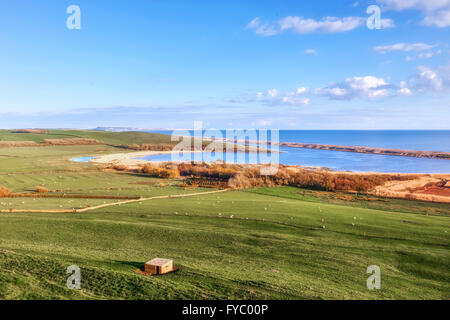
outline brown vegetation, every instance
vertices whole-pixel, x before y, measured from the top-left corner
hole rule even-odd
[[[180,177],[180,173],[178,169],[175,167],[176,168],[164,167],[155,167],[150,164],[145,164],[142,169],[141,172],[149,175],[161,178],[171,179],[175,179]]]
[[[193,144],[189,150],[181,150],[181,152],[186,151],[205,151],[208,147],[208,150],[218,152],[243,152],[247,153],[251,152],[255,152],[259,149],[253,147],[241,145],[235,145],[213,142],[211,143],[204,143],[201,147],[197,149]],[[130,145],[122,145],[118,147],[139,151],[172,151],[175,145],[165,144],[140,144],[142,145],[135,144]]]
[[[362,175],[339,173],[334,173],[323,171],[315,171],[299,168],[281,166],[275,175],[261,176],[259,168],[247,168],[237,174],[229,180],[229,186],[235,188],[244,188],[264,186],[280,186],[287,185],[316,190],[331,191],[343,191],[366,192],[377,186],[382,185],[389,181],[396,180],[408,180],[412,178],[408,176],[379,174],[366,175]]]
[[[205,163],[201,164],[186,163],[182,163],[177,166],[181,176],[195,177],[200,178],[212,178],[223,179],[228,180],[233,177],[237,174],[240,167],[238,165],[222,164],[209,164]]]
[[[366,192],[377,186],[382,185],[389,181],[398,180],[408,180],[414,177],[402,175],[394,175],[378,174],[364,175],[337,173],[319,170],[308,170],[303,168],[284,166],[280,165],[278,172],[274,175],[261,175],[261,167],[257,166],[246,166],[222,164],[200,164],[182,163],[177,166],[181,176],[191,177],[185,183],[189,185],[210,186],[221,186],[225,180],[229,187],[237,189],[266,186],[296,186],[296,187],[327,191],[343,191]]]
[[[37,186],[36,191],[38,193],[49,193],[50,191],[50,190],[42,186]]]
[[[2,147],[6,148],[11,147],[30,147],[39,146],[41,145],[33,141],[0,141],[0,148]]]
[[[83,145],[100,145],[104,143],[95,139],[79,138],[70,138],[66,139],[44,139],[43,143],[39,143],[32,141],[0,141],[0,148],[3,147],[7,148],[8,147],[35,147],[56,146],[60,146]]]
[[[119,171],[125,171],[130,170],[127,166],[120,164],[117,164],[113,165],[112,169]]]
[[[165,164],[158,166],[148,163],[141,168],[140,172],[156,177],[170,179],[175,179],[181,177],[188,177],[181,186],[188,187],[211,187],[224,188],[225,186],[236,189],[269,186],[293,186],[315,190],[328,191],[357,192],[367,192],[377,187],[392,181],[402,181],[415,179],[415,176],[395,174],[367,174],[339,173],[322,170],[311,170],[299,167],[287,166],[280,165],[276,174],[272,175],[261,175],[261,166],[253,166],[232,164],[206,163],[193,163]],[[128,170],[121,167],[115,170]]]
[[[97,195],[75,194],[63,194],[41,193],[34,192],[32,193],[6,193],[5,192],[3,196],[0,189],[0,197],[7,198],[53,198],[76,199],[97,199],[120,200],[136,200],[142,198],[138,196],[125,196],[103,195]]]
[[[423,175],[417,176],[415,180],[400,182],[402,181],[391,181],[383,185],[377,187],[369,193],[378,196],[392,198],[399,198],[435,202],[450,203],[450,189],[446,186],[449,176],[445,175],[433,174],[435,175]]]
[[[0,187],[0,197],[7,197],[11,195],[12,193],[11,191],[6,188],[2,187]]]
[[[17,130],[12,130],[11,133],[23,133],[40,134],[48,134],[49,132],[48,130],[42,129],[15,129]]]
[[[450,197],[450,187],[448,181],[444,179],[442,179],[438,182],[430,182],[423,186],[420,186],[413,189],[409,190],[411,193],[424,194],[439,196],[443,196]]]
[[[128,149],[130,149],[138,151],[170,151],[172,150],[174,146],[173,145],[165,144],[153,145],[155,144],[140,144],[142,145],[135,144],[131,144],[133,145],[125,146],[120,146],[120,147]]]
[[[95,139],[83,138],[67,138],[63,139],[44,139],[44,144],[47,145],[97,145],[104,144],[104,143],[100,141]]]
[[[228,181],[223,179],[217,178],[201,177],[203,178],[189,177],[181,184],[180,183],[180,187],[184,187],[185,189],[192,188],[212,188],[227,189],[228,187]]]
[[[193,163],[166,164],[155,166],[150,163],[144,165],[137,171],[156,177],[169,179],[184,178],[180,186],[186,188],[206,187],[224,189],[238,189],[259,187],[292,186],[311,190],[347,193],[358,193],[374,195],[380,197],[410,199],[438,202],[450,202],[450,190],[448,186],[448,177],[439,179],[431,175],[384,174],[370,173],[336,172],[328,170],[306,168],[295,166],[286,166],[280,165],[275,175],[261,175],[261,169],[265,166],[255,165],[248,165],[209,163]],[[375,201],[377,198],[367,198],[358,200]],[[347,195],[340,195],[343,200]]]

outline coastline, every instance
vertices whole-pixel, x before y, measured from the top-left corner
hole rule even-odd
[[[351,146],[346,146],[332,145],[320,144],[300,143],[296,143],[280,142],[279,145],[292,148],[299,148],[310,149],[323,150],[334,151],[349,152],[358,153],[373,154],[407,157],[450,160],[450,152],[423,151],[417,150],[392,149],[388,148],[375,148],[371,147]]]
[[[335,175],[353,175],[364,176],[383,175],[414,176],[412,180],[393,181],[375,188],[368,193],[379,197],[405,199],[433,202],[450,203],[450,190],[447,188],[442,188],[436,187],[440,181],[450,181],[450,174],[434,173],[435,174],[417,173],[400,173],[378,172],[335,171],[322,167],[300,166],[289,166],[289,167],[315,170],[320,171],[325,171],[330,174]],[[129,169],[134,170],[138,169],[145,164],[150,163],[157,165],[168,161],[152,161],[139,159],[148,156],[169,154],[176,153],[173,151],[139,151],[141,152],[118,153],[100,156],[93,158],[88,161],[95,164],[125,166]],[[244,166],[260,166],[256,164],[247,164]],[[204,151],[191,151],[191,153],[199,153]]]
[[[166,155],[179,152],[171,151],[140,151],[136,152],[131,152],[117,153],[97,156],[86,162],[100,164],[123,165],[134,169],[147,163],[152,163],[157,164],[171,161],[153,161],[141,159],[140,158],[157,155]],[[345,171],[333,170],[319,166],[287,165],[291,167],[296,167],[309,168],[319,170],[326,170],[331,173],[340,174],[347,174],[370,175],[378,174],[401,175],[434,176],[441,176],[445,177],[450,176],[450,173],[423,173],[391,172],[361,171]],[[201,153],[205,151],[186,151],[184,152],[197,153]],[[250,165],[258,165],[256,164],[247,164]]]
[[[437,159],[450,160],[450,152],[438,151],[406,150],[408,149],[381,148],[377,147],[351,146],[335,145],[325,144],[309,143],[287,142],[282,142],[272,143],[269,141],[264,141],[268,145],[273,145],[283,147],[296,148],[309,149],[334,151],[369,154],[384,155],[406,157],[420,158]],[[254,144],[259,144],[263,142],[252,140],[225,139],[223,140],[235,143]]]

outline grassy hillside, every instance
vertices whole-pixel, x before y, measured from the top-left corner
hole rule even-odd
[[[0,130],[0,140],[9,141],[34,141],[40,144],[45,139],[83,138],[96,139],[110,145],[129,145],[134,143],[137,144],[172,144],[177,142],[171,142],[171,136],[162,134],[143,132],[112,132],[89,130],[50,130],[48,134],[13,133],[9,130]]]
[[[334,299],[421,298],[446,299],[450,297],[449,255],[448,218],[404,213],[399,213],[285,199],[245,192],[231,192],[223,194],[180,199],[160,200],[105,209],[84,214],[2,214],[0,220],[0,269],[0,297],[5,298],[78,298],[82,297],[140,299],[200,299],[217,298]],[[180,269],[178,273],[160,277],[143,277],[134,271],[147,260],[157,256],[173,258]],[[65,289],[65,267],[75,263],[82,268],[83,291],[76,292]],[[380,265],[382,272],[382,290],[374,293],[365,288],[366,267],[373,264]]]
[[[0,213],[0,298],[5,299],[228,299],[450,299],[450,237],[449,206],[402,200],[367,201],[363,199],[343,200],[333,194],[288,187],[268,188],[138,202],[81,213]],[[60,146],[31,148],[0,148],[0,185],[16,192],[30,192],[38,185],[67,194],[141,196],[172,195],[207,191],[202,189],[186,190],[177,186],[179,182],[153,178],[142,175],[106,172],[91,164],[70,162],[69,158],[115,152],[119,150],[111,146]],[[0,198],[0,209],[49,209],[84,207],[115,200],[67,199]],[[145,277],[135,270],[154,257],[171,258],[180,269],[177,273],[159,277]],[[370,265],[380,265],[382,273],[382,291],[369,291],[366,287],[366,268]],[[82,291],[75,291],[66,289],[66,268],[74,263],[82,269]],[[107,135],[112,143],[114,134],[98,133]],[[124,143],[125,138],[121,137],[115,143]],[[102,139],[96,135],[88,138]]]
[[[390,198],[380,198],[368,195],[359,194],[357,195],[334,192],[323,192],[292,187],[286,187],[278,188],[259,188],[251,190],[250,192],[277,197],[293,199],[304,201],[335,204],[347,206],[398,212],[419,213],[417,214],[450,216],[450,206],[445,203],[437,203]]]

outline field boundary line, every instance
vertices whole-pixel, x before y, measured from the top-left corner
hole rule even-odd
[[[181,198],[186,197],[203,195],[219,193],[226,192],[232,189],[222,189],[224,190],[219,190],[203,192],[192,193],[188,194],[174,195],[169,195],[149,197],[123,201],[98,205],[96,206],[79,209],[75,209],[69,210],[71,209],[61,210],[45,210],[23,209],[24,210],[16,209],[11,210],[7,209],[0,210],[0,213],[82,213],[90,211],[107,207],[138,202],[153,200],[164,199]]]

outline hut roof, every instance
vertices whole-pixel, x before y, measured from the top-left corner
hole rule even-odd
[[[168,264],[172,262],[172,260],[168,259],[159,258],[155,258],[147,262],[146,264],[158,266],[163,266]]]

